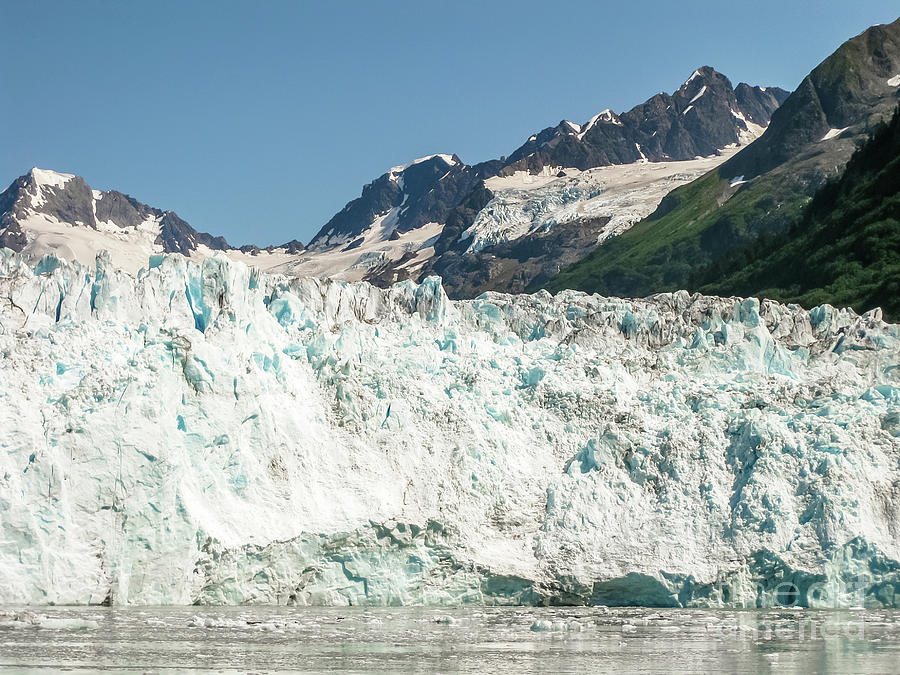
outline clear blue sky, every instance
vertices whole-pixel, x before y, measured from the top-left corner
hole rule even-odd
[[[793,88],[806,73],[847,38],[873,24],[893,21],[900,12],[897,0],[859,0],[819,3],[806,0],[593,2],[505,1],[230,2],[0,1],[0,55],[4,94],[0,102],[0,181],[5,185],[34,165],[82,175],[95,189],[116,188],[158,208],[175,210],[198,229],[225,235],[232,244],[270,244],[298,238],[305,242],[366,183],[390,167],[433,152],[455,152],[469,164],[510,153],[532,133],[565,118],[580,122],[602,109],[626,110],[659,91],[673,91],[699,65],[711,65],[737,81]]]

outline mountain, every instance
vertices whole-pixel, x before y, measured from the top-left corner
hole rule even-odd
[[[698,270],[707,269],[761,237],[776,235],[795,224],[808,200],[829,179],[839,175],[855,149],[874,125],[890,116],[900,97],[900,19],[891,24],[875,26],[847,41],[803,79],[797,88],[772,115],[771,122],[762,137],[699,179],[668,194],[654,213],[619,237],[606,242],[582,261],[570,266],[545,286],[551,290],[570,288],[617,295],[636,296],[681,288],[696,288]]]
[[[876,126],[865,143],[852,156],[840,178],[830,181],[818,190],[798,221],[782,234],[772,237],[764,237],[720,260],[710,269],[698,270],[696,282],[706,292],[722,295],[757,295],[811,307],[826,303],[839,306],[850,306],[860,312],[879,306],[891,320],[900,320],[900,110],[899,106],[890,121]]]
[[[288,273],[370,281],[379,285],[440,274],[451,297],[470,297],[490,289],[521,291],[531,282],[550,279],[565,265],[583,258],[602,240],[619,234],[655,208],[667,192],[709,170],[762,133],[771,115],[788,93],[779,89],[732,85],[726,77],[708,66],[697,69],[673,95],[662,93],[620,115],[606,109],[583,124],[566,121],[533,135],[507,158],[467,166],[455,155],[432,155],[392,169],[364,187],[362,194],[331,219],[311,241],[308,252],[284,268]]]
[[[30,260],[37,260],[48,254],[91,265],[100,249],[109,251],[113,263],[133,273],[146,266],[151,255],[163,253],[178,253],[190,257],[204,257],[218,251],[268,269],[303,250],[303,245],[295,241],[280,247],[234,249],[224,238],[197,231],[175,213],[150,207],[121,192],[92,190],[81,177],[35,168],[14,181],[0,196],[0,245],[22,253]]]
[[[582,125],[564,121],[531,137],[507,159],[501,175],[524,169],[537,174],[545,167],[572,167],[582,170],[605,165],[630,163],[645,159],[651,161],[687,160],[715,154],[722,148],[744,141],[767,125],[773,112],[789,94],[778,88],[751,87],[743,82],[734,89],[728,78],[707,65],[696,70],[674,94],[661,93],[627,112],[617,115],[607,108]]]
[[[146,266],[150,255],[174,251],[195,259],[218,251],[266,270],[291,275],[333,277],[349,281],[366,280],[381,286],[438,273],[452,297],[471,297],[491,288],[516,292],[556,276],[562,267],[585,258],[600,242],[619,235],[654,210],[667,193],[716,167],[760,134],[786,93],[779,89],[731,85],[728,79],[708,66],[696,70],[673,95],[659,94],[621,115],[605,110],[581,125],[566,121],[533,135],[510,156],[469,166],[454,154],[434,154],[391,169],[371,183],[322,227],[306,248],[296,240],[277,247],[231,247],[224,239],[197,231],[173,212],[152,208],[120,192],[93,190],[78,176],[36,169],[15,181],[0,197],[0,243],[35,259],[47,253],[88,264],[100,249],[109,249],[112,261],[132,272]]]
[[[896,365],[900,359],[900,326],[826,306],[810,312],[776,303],[675,293],[633,301],[568,292],[449,301],[437,278],[380,289],[368,284],[268,275],[220,256],[199,261],[162,254],[144,274],[132,277],[101,258],[92,266],[46,259],[36,271],[18,254],[0,249],[0,514],[0,604],[358,605],[633,605],[706,608],[778,606],[897,608],[900,604],[900,422]]]
[[[395,239],[404,233],[420,228],[432,222],[444,222],[450,209],[456,206],[478,181],[496,173],[497,162],[468,167],[455,155],[437,154],[418,159],[407,165],[394,167],[377,179],[363,188],[361,197],[352,201],[326,223],[309,244],[310,251],[322,251],[347,246],[355,248],[361,244],[360,238],[374,230],[382,231]]]

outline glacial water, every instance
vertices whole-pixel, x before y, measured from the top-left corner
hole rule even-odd
[[[635,608],[409,608],[161,607],[147,608],[53,607],[0,609],[0,667],[6,672],[96,671],[113,672],[285,672],[463,672],[467,673],[590,672],[835,672],[878,673],[895,671],[900,657],[900,612],[859,610],[823,611],[785,609],[732,611]]]

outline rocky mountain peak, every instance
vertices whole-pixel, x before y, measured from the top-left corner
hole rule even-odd
[[[753,88],[746,84],[735,90],[727,77],[709,66],[702,66],[693,72],[673,94],[660,93],[628,111],[617,114],[607,108],[583,124],[566,121],[533,135],[505,161],[500,175],[510,175],[518,171],[539,173],[547,167],[585,169],[609,165],[630,163],[643,160],[656,161],[685,160],[711,155],[732,144],[745,144],[760,134],[774,111],[788,93],[778,89]]]
[[[90,265],[96,252],[104,248],[111,251],[124,264],[146,262],[146,256],[155,250],[189,255],[201,245],[213,250],[229,249],[226,239],[197,231],[173,212],[153,208],[121,192],[93,190],[80,176],[35,167],[15,180],[0,196],[0,246],[39,257],[51,253]]]
[[[819,143],[851,133],[889,115],[900,99],[900,19],[890,24],[874,26],[844,43],[806,76],[797,88],[771,117],[771,123],[766,132],[753,147],[731,159],[722,169],[732,175],[757,176],[804,153],[815,153],[824,149]]]

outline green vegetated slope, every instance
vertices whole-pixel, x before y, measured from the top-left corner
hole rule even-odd
[[[888,25],[875,26],[847,42],[809,74],[772,117],[770,126],[762,137],[715,170],[666,196],[655,213],[623,234],[604,243],[583,260],[567,268],[545,286],[552,291],[570,288],[609,295],[638,296],[680,289],[713,288],[710,272],[731,256],[751,250],[754,242],[767,241],[793,228],[816,191],[840,173],[856,147],[877,122],[891,115],[898,99],[898,88],[889,81],[900,72],[900,20]]]
[[[806,198],[805,182],[781,180],[779,176],[764,177],[738,193],[714,171],[667,196],[659,211],[597,249],[587,258],[561,272],[547,287],[553,291],[569,288],[618,296],[638,296],[690,287],[696,271],[708,267],[716,259],[753,239],[761,233],[781,231],[798,215]],[[727,199],[727,209],[719,204]]]
[[[736,251],[705,270],[701,291],[719,295],[756,295],[810,307],[824,303],[851,307],[860,312],[880,305],[891,320],[900,320],[900,111],[900,107],[889,122],[876,127],[865,144],[853,155],[840,179],[830,181],[819,190],[793,226],[781,235],[762,238],[752,245]]]

